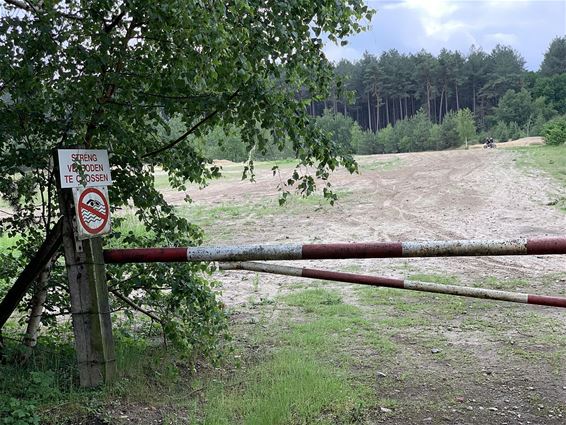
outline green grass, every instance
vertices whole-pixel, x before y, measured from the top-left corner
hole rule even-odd
[[[225,181],[236,181],[242,179],[245,164],[243,163],[222,164],[220,169],[221,175],[218,179]],[[256,171],[265,170],[270,170],[276,166],[282,171],[292,170],[298,161],[294,159],[286,159],[282,160],[262,161],[254,161],[254,168]],[[154,179],[154,185],[157,190],[168,190],[172,188],[170,184],[168,174],[159,169],[155,174]],[[187,186],[191,186],[191,184],[187,182]],[[193,185],[195,187],[199,186]]]
[[[64,343],[58,338],[42,338],[29,366],[24,367],[0,365],[0,404],[14,400],[25,400],[25,405],[19,406],[31,414],[40,413],[42,423],[78,423],[89,415],[112,420],[110,412],[140,406],[154,406],[163,411],[167,423],[233,424],[301,424],[316,423],[327,424],[364,422],[368,409],[376,409],[377,404],[392,408],[397,406],[397,400],[379,398],[375,392],[375,379],[367,362],[376,360],[376,355],[384,365],[397,348],[394,342],[375,325],[359,307],[345,303],[339,291],[326,288],[303,289],[277,299],[277,306],[294,312],[272,321],[269,314],[274,304],[253,306],[261,319],[252,325],[247,322],[236,322],[233,334],[244,338],[244,344],[235,347],[235,352],[241,360],[241,368],[234,368],[234,359],[228,358],[227,368],[211,368],[195,377],[190,361],[170,347],[166,349],[147,337],[134,338],[121,331],[118,323],[115,335],[117,360],[121,378],[114,384],[97,390],[83,390],[79,386],[69,327],[65,327]],[[250,346],[263,347],[256,357],[250,357]],[[352,346],[362,351],[362,357],[351,352]],[[366,360],[366,353],[373,353],[370,360]]]
[[[388,329],[399,328],[410,328],[427,324],[426,314],[432,314],[436,317],[443,320],[456,320],[470,312],[481,312],[489,308],[490,304],[484,301],[447,295],[405,290],[391,288],[361,287],[354,288],[362,304],[369,306],[389,307],[388,314],[380,319],[379,323]],[[410,280],[443,284],[458,284],[458,280],[455,276],[434,274],[415,273],[408,276]]]
[[[458,280],[456,276],[449,275],[427,274],[419,273],[415,273],[408,276],[409,280],[425,282],[442,284],[447,285],[453,285],[458,283]]]
[[[103,417],[108,402],[158,404],[172,400],[180,394],[191,391],[191,385],[199,385],[197,380],[181,379],[191,365],[183,355],[172,347],[166,348],[153,342],[146,336],[135,338],[126,335],[115,329],[115,343],[117,363],[119,375],[117,382],[104,388],[90,389],[80,389],[78,382],[78,372],[70,328],[60,325],[57,329],[59,336],[41,336],[29,362],[23,366],[12,362],[0,363],[0,423],[3,412],[1,406],[6,406],[14,399],[24,402],[20,407],[25,409],[31,406],[30,414],[41,418],[41,423],[49,424],[70,423],[80,423],[79,419],[91,414]],[[6,344],[4,353],[7,359],[14,359],[22,349],[17,342],[10,338],[5,340]]]
[[[217,239],[231,238],[234,229],[226,225],[226,221],[242,220],[244,217],[252,226],[257,221],[269,216],[286,215],[291,215],[298,212],[312,211],[313,215],[318,210],[332,208],[322,195],[317,193],[308,197],[290,196],[283,207],[279,205],[278,198],[266,198],[259,200],[246,200],[239,202],[226,202],[212,206],[193,203],[180,206],[176,208],[178,214],[186,218],[192,223],[204,228],[207,237]],[[353,195],[351,191],[337,190],[339,202],[349,200]],[[220,222],[221,226],[217,226]]]
[[[502,290],[515,290],[521,288],[525,288],[529,286],[529,281],[525,279],[515,278],[503,279],[499,279],[495,277],[487,277],[479,282],[474,284],[474,286],[484,288]]]
[[[519,166],[526,169],[539,169],[546,172],[558,181],[562,187],[566,187],[566,144],[556,146],[531,146],[512,149],[518,153],[516,161]],[[566,212],[566,198],[562,197],[555,200],[551,203]]]
[[[245,381],[238,381],[244,377],[238,376],[236,381],[223,383],[217,382],[207,392],[203,423],[212,425],[241,423],[247,425],[253,425],[295,423],[334,423],[332,419],[337,416],[342,418],[354,415],[357,407],[356,399],[358,395],[347,383],[341,373],[317,360],[300,349],[281,349],[270,359],[258,365],[245,375]]]
[[[398,168],[402,165],[402,159],[395,157],[396,158],[386,160],[382,159],[377,160],[367,163],[360,161],[364,157],[356,157],[359,163],[359,168],[361,172],[368,171],[389,171]]]
[[[304,321],[293,322],[288,325],[290,331],[282,336],[282,340],[292,347],[301,347],[308,352],[316,352],[320,354],[342,351],[345,344],[351,339],[358,343],[362,342],[378,347],[380,352],[385,350],[393,345],[385,338],[375,339],[375,327],[359,307],[344,303],[341,296],[337,291],[320,288],[315,288],[293,293],[279,298],[280,301],[292,306],[300,307],[302,313],[306,315]]]
[[[517,148],[513,149],[520,154],[517,159],[518,165],[529,168],[537,168],[546,171],[558,180],[564,186],[566,186],[566,144],[556,146],[551,146],[541,145]]]
[[[8,211],[10,209],[10,205],[4,198],[0,197],[0,209],[5,210],[3,211]]]
[[[294,168],[297,164],[299,160],[293,159],[282,159],[280,160],[264,161],[260,161],[254,162],[254,167],[259,170],[260,169],[271,169],[276,166],[281,170],[290,169]],[[240,174],[242,169],[242,165],[239,165]]]
[[[357,375],[352,368],[361,361],[347,351],[352,346],[372,350],[384,357],[396,350],[395,344],[385,336],[381,335],[358,307],[344,303],[339,291],[316,287],[278,297],[277,302],[298,310],[290,316],[286,316],[271,324],[261,340],[262,344],[273,347],[270,355],[256,363],[248,364],[228,380],[211,381],[204,395],[205,401],[202,414],[193,416],[194,422],[206,424],[297,424],[320,423],[324,424],[353,423],[363,419],[365,409],[377,403],[370,381],[365,377]],[[388,400],[388,405],[395,406],[395,400]],[[258,341],[257,334],[252,340]]]

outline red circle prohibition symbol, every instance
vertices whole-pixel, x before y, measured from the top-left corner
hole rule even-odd
[[[85,231],[91,234],[96,234],[100,232],[106,225],[108,221],[110,208],[108,202],[105,197],[103,193],[99,190],[95,188],[88,188],[83,191],[79,198],[78,203],[78,213],[79,219]],[[98,196],[101,200],[104,205],[105,209],[104,213],[97,210],[91,206],[83,202],[85,196],[91,193]],[[98,226],[94,228],[90,227],[85,221],[83,215],[83,211],[89,212],[97,217],[102,220],[102,223]]]

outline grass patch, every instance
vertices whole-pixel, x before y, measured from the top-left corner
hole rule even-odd
[[[187,218],[192,222],[199,225],[210,225],[222,220],[229,219],[235,219],[244,217],[251,218],[261,218],[268,215],[285,214],[289,214],[298,210],[304,211],[304,207],[319,208],[331,208],[328,202],[319,192],[307,197],[290,196],[283,207],[279,206],[278,198],[269,198],[256,201],[250,201],[238,203],[230,202],[223,203],[215,206],[202,205],[195,203],[184,205],[177,208],[179,213]],[[335,191],[340,201],[349,199],[353,193],[350,191]]]
[[[400,158],[396,157],[394,158],[385,160],[385,159],[376,160],[368,163],[364,162],[359,162],[359,168],[361,172],[368,171],[389,171],[397,168],[401,166],[402,162]],[[359,157],[358,160],[364,157]]]
[[[409,280],[425,282],[442,284],[447,285],[453,285],[458,283],[458,280],[456,276],[447,275],[429,274],[417,273],[415,274],[411,274],[408,278]]]
[[[266,332],[271,335],[271,342],[268,337],[263,343],[276,348],[267,359],[243,368],[227,381],[215,381],[206,391],[202,416],[193,418],[193,422],[207,424],[297,424],[318,423],[325,424],[363,422],[366,408],[374,405],[377,401],[371,384],[353,372],[352,368],[358,359],[351,352],[351,347],[372,351],[385,355],[395,351],[395,344],[385,336],[381,335],[358,307],[344,303],[339,291],[325,288],[314,288],[278,297],[277,301],[299,309],[291,323],[287,316],[272,324]]]
[[[504,290],[514,290],[518,288],[523,288],[529,286],[529,281],[525,279],[511,278],[498,279],[495,277],[488,277],[473,285],[476,287],[479,287],[491,289]]]
[[[354,289],[361,303],[365,305],[372,306],[380,305],[383,306],[391,306],[398,307],[409,303],[418,304],[425,302],[425,298],[430,298],[429,294],[406,290],[383,287],[362,286],[360,285]]]
[[[398,328],[410,328],[414,326],[426,326],[431,324],[427,316],[431,315],[444,321],[449,320],[458,320],[461,316],[472,312],[483,311],[490,308],[490,304],[482,301],[448,295],[395,289],[391,288],[367,287],[359,287],[355,289],[361,303],[368,306],[390,307],[389,309],[379,315],[378,323],[387,329]],[[421,281],[448,284],[456,283],[456,278],[452,276],[417,274],[419,275],[410,275],[412,279]]]
[[[364,318],[363,312],[357,307],[343,302],[340,294],[336,291],[320,288],[316,288],[290,294],[280,298],[281,301],[291,306],[300,307],[307,316],[301,322],[289,324],[290,332],[282,336],[282,340],[292,347],[301,347],[310,352],[327,352],[339,350],[346,340],[350,339],[363,340],[366,335],[370,334],[373,329],[370,322]]]
[[[105,387],[94,389],[84,389],[79,387],[75,353],[70,328],[61,326],[57,328],[59,335],[42,335],[28,362],[22,366],[12,361],[0,364],[0,423],[42,424],[83,423],[81,419],[89,416],[104,417],[108,401],[140,403],[158,403],[165,402],[184,391],[190,392],[192,383],[197,381],[182,378],[186,370],[192,370],[191,362],[175,349],[151,343],[151,339],[130,337],[115,330],[115,346],[119,377],[116,383]],[[21,345],[11,337],[5,339],[4,356],[12,360],[20,355]],[[3,418],[17,419],[19,414],[25,414],[21,422],[2,422]]]
[[[292,306],[297,306],[305,308],[307,312],[312,312],[316,309],[321,306],[342,305],[342,297],[335,291],[331,291],[321,288],[316,288],[290,294],[283,297],[281,300]]]
[[[335,370],[317,361],[300,350],[292,349],[285,349],[280,351],[271,359],[261,364],[245,375],[245,381],[230,382],[226,384],[217,383],[206,394],[207,403],[205,407],[203,423],[213,425],[240,423],[248,425],[296,423],[333,423],[335,417],[346,419],[357,411],[356,392],[346,382],[343,376]]]
[[[561,187],[566,187],[566,144],[556,146],[543,145],[516,148],[512,149],[519,154],[516,161],[519,166],[526,169],[537,169],[542,170],[549,174],[560,183]],[[559,197],[550,203],[556,206],[566,212],[566,197]]]
[[[547,172],[561,182],[562,186],[566,186],[566,144],[556,146],[551,146],[543,145],[523,147],[512,149],[520,154],[517,158],[517,165],[528,168],[535,168],[543,170]]]

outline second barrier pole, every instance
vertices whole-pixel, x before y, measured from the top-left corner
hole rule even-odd
[[[480,288],[422,282],[383,277],[363,275],[306,268],[301,268],[264,263],[246,262],[232,262],[230,263],[220,263],[219,268],[223,270],[243,270],[276,274],[290,276],[325,280],[393,288],[477,298],[546,306],[566,308],[566,298],[562,297],[530,294]]]

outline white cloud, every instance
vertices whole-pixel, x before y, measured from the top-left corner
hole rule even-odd
[[[351,38],[353,47],[362,52],[366,50],[376,54],[394,47],[405,53],[414,52],[424,49],[436,55],[443,48],[467,52],[472,44],[481,47],[488,52],[497,44],[510,45],[517,49],[526,59],[528,69],[536,69],[551,40],[566,33],[566,0],[393,0],[365,0],[369,7],[376,9],[377,13],[373,19],[373,27],[370,32]]]
[[[416,10],[428,16],[438,18],[451,15],[460,8],[457,2],[446,0],[401,0],[403,1],[392,3],[385,3],[382,7],[385,9],[389,9],[402,8]]]
[[[516,35],[515,34],[505,33],[498,32],[498,33],[487,34],[485,37],[486,41],[496,44],[513,45],[517,43],[518,39]]]
[[[456,20],[451,20],[443,22],[436,19],[432,19],[428,17],[422,17],[420,20],[424,30],[427,37],[433,37],[442,41],[446,41],[455,33],[461,33],[465,31],[470,27],[463,22]]]
[[[368,5],[381,9],[405,9],[415,16],[422,28],[423,35],[426,39],[419,42],[423,45],[434,45],[439,42],[447,44],[454,38],[477,44],[476,34],[480,31],[490,33],[484,39],[490,43],[515,44],[519,37],[501,30],[502,19],[511,11],[539,1],[553,1],[551,0],[400,0],[398,1],[368,1]],[[416,29],[412,31],[413,35],[417,34]],[[516,22],[517,26],[522,26]]]
[[[327,42],[323,49],[325,55],[329,61],[333,62],[337,62],[342,59],[346,59],[350,61],[356,61],[362,57],[362,52],[354,48],[347,46],[339,46],[332,42]]]
[[[447,41],[453,33],[465,31],[468,27],[464,22],[451,18],[462,7],[457,1],[443,0],[402,0],[401,2],[395,3],[386,3],[382,8],[387,9],[403,8],[414,11],[420,22],[423,30],[426,36],[441,41]]]
[[[498,8],[502,9],[503,8],[510,8],[515,9],[519,7],[523,7],[529,5],[529,4],[538,1],[536,0],[489,0],[485,1],[489,7]],[[545,0],[538,0],[539,2],[543,2]]]

